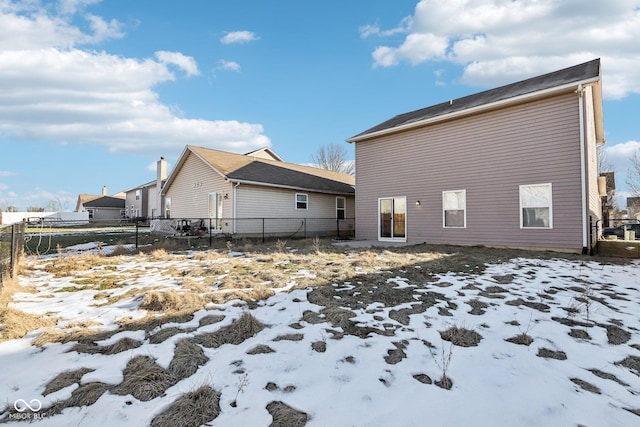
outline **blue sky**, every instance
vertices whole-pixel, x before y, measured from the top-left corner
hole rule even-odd
[[[631,153],[640,147],[640,0],[365,0],[311,2],[296,0],[182,0],[129,1],[125,0],[0,1],[0,208],[43,206],[54,200],[72,211],[79,193],[99,194],[104,185],[111,195],[155,179],[155,162],[163,155],[172,166],[187,144],[243,153],[268,145],[287,161],[306,164],[322,144],[344,144],[352,157],[354,148],[343,140],[397,114],[602,57],[607,162],[615,168],[619,194],[626,194],[625,178]]]

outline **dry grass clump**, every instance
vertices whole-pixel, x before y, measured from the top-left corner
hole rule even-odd
[[[251,349],[247,350],[246,354],[252,355],[261,354],[266,354],[275,352],[275,350],[270,347],[266,345],[261,344],[256,346]]]
[[[98,382],[92,382],[80,386],[80,387],[73,391],[71,397],[65,402],[65,407],[80,407],[93,405],[109,387],[108,385]]]
[[[119,353],[139,347],[143,344],[139,341],[135,340],[131,338],[125,337],[110,345],[104,346],[99,346],[92,342],[88,343],[76,343],[68,352],[74,351],[82,353],[111,355]]]
[[[33,288],[27,288],[20,286],[17,279],[5,276],[2,280],[0,288],[0,326],[0,342],[2,341],[20,338],[30,332],[38,329],[52,326],[56,324],[57,320],[53,318],[46,316],[30,314],[7,306],[12,302],[13,294],[17,292],[32,292]]]
[[[193,320],[193,313],[189,312],[170,312],[163,315],[149,315],[143,318],[139,319],[124,318],[117,321],[120,327],[118,331],[129,331],[142,330],[149,332],[167,323],[185,323]]]
[[[168,372],[177,378],[182,379],[186,378],[194,374],[200,366],[206,364],[209,359],[204,353],[203,349],[192,340],[194,339],[187,339],[185,338],[178,341],[175,346],[174,356],[168,367]]]
[[[177,399],[161,413],[152,419],[151,427],[197,427],[203,425],[209,425],[210,422],[219,416],[220,412],[220,398],[221,394],[209,386],[202,386],[195,390],[184,394]]]
[[[307,424],[308,415],[304,412],[295,409],[280,401],[271,401],[266,407],[267,411],[271,414],[273,420],[269,427],[302,427]]]
[[[68,370],[63,372],[59,374],[54,378],[46,384],[44,392],[41,394],[44,396],[53,393],[69,386],[73,384],[79,384],[82,377],[87,373],[94,371],[94,369],[86,368],[83,367],[76,370]]]
[[[0,342],[2,341],[21,338],[30,332],[42,328],[52,326],[56,324],[56,319],[40,315],[34,315],[10,308],[0,308],[0,322],[3,326],[0,330]]]
[[[253,302],[263,300],[275,295],[275,291],[263,286],[259,285],[254,288],[242,289],[226,292],[218,292],[207,294],[207,298],[212,302],[216,304],[222,304],[232,300],[238,299],[247,302]]]
[[[149,335],[148,342],[151,344],[158,344],[163,342],[171,337],[180,333],[192,331],[194,329],[184,329],[177,327],[168,327],[162,329],[150,336]]]
[[[131,394],[137,399],[141,401],[148,401],[164,394],[167,389],[177,383],[178,379],[173,375],[158,365],[155,360],[149,356],[137,356],[128,362],[123,372],[124,377],[123,382],[111,390],[114,394],[121,395]]]
[[[180,284],[183,289],[186,289],[192,292],[201,293],[205,293],[211,291],[211,286],[200,280],[196,280],[186,277],[188,278],[183,278]]]
[[[209,348],[216,348],[226,344],[232,344],[237,345],[252,337],[266,327],[260,322],[250,313],[244,313],[242,316],[229,325],[221,328],[214,332],[199,334],[194,337],[195,342]]]
[[[468,347],[477,346],[482,339],[482,336],[476,332],[472,330],[454,325],[448,329],[439,333],[442,339],[450,342],[455,345],[463,347]]]
[[[60,256],[44,267],[44,271],[54,274],[55,277],[64,277],[71,276],[80,271],[88,271],[94,267],[112,264],[117,261],[109,260],[101,255],[93,254],[85,254],[77,256],[68,256],[64,257]]]
[[[189,292],[178,292],[172,289],[167,291],[149,291],[144,294],[140,308],[151,311],[165,312],[169,311],[178,312],[195,312],[203,308],[205,304],[204,298],[197,294]]]

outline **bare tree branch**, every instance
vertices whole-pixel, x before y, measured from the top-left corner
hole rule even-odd
[[[631,157],[631,167],[628,172],[626,182],[630,189],[633,194],[640,197],[640,149],[636,149]]]
[[[347,159],[347,152],[343,145],[331,144],[327,146],[321,146],[316,154],[312,154],[312,161],[317,167],[328,170],[338,172],[354,175],[355,171],[354,163]]]

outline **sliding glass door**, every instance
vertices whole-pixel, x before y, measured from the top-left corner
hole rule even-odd
[[[406,240],[406,197],[394,197],[390,198],[379,198],[379,240]]]

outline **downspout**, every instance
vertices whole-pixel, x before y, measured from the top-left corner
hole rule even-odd
[[[581,166],[580,170],[581,180],[582,206],[581,210],[582,214],[582,253],[585,254],[589,251],[588,244],[587,202],[588,204],[586,179],[587,175],[586,171],[587,163],[585,158],[586,154],[585,143],[584,104],[583,95],[583,85],[579,84],[577,91],[579,98],[579,115],[580,137],[580,160]]]
[[[237,235],[237,196],[236,188],[240,185],[240,182],[237,182],[233,187],[233,196],[232,194],[233,200],[232,216],[233,224],[233,235]]]

